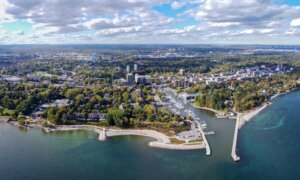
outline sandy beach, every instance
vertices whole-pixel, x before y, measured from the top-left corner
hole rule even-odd
[[[245,125],[246,122],[250,121],[253,117],[259,113],[267,107],[272,104],[271,101],[276,98],[282,95],[287,94],[285,93],[280,93],[276,94],[271,97],[270,98],[270,102],[265,103],[262,105],[252,110],[242,113],[240,113],[238,114],[240,118],[239,123],[239,128],[240,128],[244,125]]]
[[[107,129],[106,132],[106,136],[109,137],[117,136],[130,135],[136,135],[148,137],[151,137],[157,140],[157,142],[167,144],[171,143],[170,142],[169,137],[163,134],[156,131],[150,130],[125,130],[119,129],[121,130],[113,129]]]
[[[201,109],[213,112],[213,114],[214,112],[217,117],[220,116],[224,116],[225,113],[222,111],[221,111],[214,109],[206,107],[200,107],[196,105],[194,104],[196,103],[191,103],[189,104],[195,108],[200,109]]]
[[[245,123],[249,121],[256,115],[266,108],[269,104],[266,103],[262,105],[263,106],[258,107],[253,110],[247,111],[249,112],[240,113],[238,114],[239,118],[239,128],[241,128],[244,124],[245,126]]]
[[[201,107],[197,106],[193,103],[191,103],[192,106],[196,108],[205,110],[213,112],[216,114],[224,114],[224,112],[216,110],[211,108],[205,107]]]

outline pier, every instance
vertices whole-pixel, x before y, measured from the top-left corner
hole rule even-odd
[[[238,116],[236,122],[234,134],[232,148],[231,155],[232,159],[236,162],[240,160],[240,158],[236,153],[237,139],[239,126],[240,116]]]
[[[202,136],[203,139],[205,144],[206,151],[206,155],[209,156],[211,155],[211,150],[208,142],[202,129],[200,127],[200,129]]]
[[[195,121],[197,124],[199,131],[200,129],[201,135],[205,144],[206,154],[208,156],[212,155],[211,154],[211,150],[208,142],[206,138],[205,134],[202,129],[199,122],[197,121]]]

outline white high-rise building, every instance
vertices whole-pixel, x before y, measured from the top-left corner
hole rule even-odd
[[[137,71],[138,69],[138,68],[137,64],[134,64],[134,71]]]
[[[96,53],[92,53],[91,58],[91,62],[96,62],[97,58],[97,54]]]
[[[131,66],[127,65],[126,70],[127,73],[130,73],[130,67]]]
[[[185,73],[184,69],[180,69],[179,72],[179,73],[182,77]]]

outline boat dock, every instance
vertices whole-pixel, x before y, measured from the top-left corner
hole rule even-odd
[[[215,135],[215,132],[214,131],[210,131],[208,132],[204,132],[205,135]]]

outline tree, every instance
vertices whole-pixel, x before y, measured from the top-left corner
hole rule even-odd
[[[128,101],[129,99],[129,93],[128,92],[124,92],[122,95],[122,97],[124,101]]]
[[[125,124],[123,124],[124,116],[124,112],[118,109],[109,109],[107,113],[106,118],[107,124],[111,126],[116,125],[121,127]]]
[[[30,114],[37,106],[37,99],[35,97],[31,96],[30,96],[25,100],[23,101],[19,104],[18,105],[16,108],[16,111],[19,112],[20,112],[26,115]]]
[[[68,99],[72,99],[75,98],[79,93],[80,95],[81,90],[80,92],[80,89],[72,88],[74,89],[68,89],[65,95]]]
[[[8,97],[9,96],[4,96],[1,101],[2,106],[9,109],[14,109],[15,107],[13,100]]]
[[[60,112],[59,112],[57,107],[50,107],[49,109],[48,107],[47,118],[52,124],[59,124],[60,120]]]
[[[75,103],[77,107],[80,103],[82,103],[84,99],[84,95],[83,94],[79,94],[75,97],[74,101],[75,99],[74,105]]]
[[[146,111],[147,115],[153,115],[155,113],[156,109],[152,104],[148,104],[144,106],[144,110]]]

